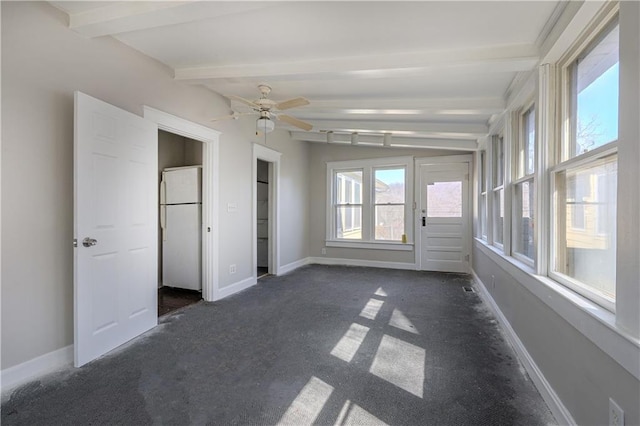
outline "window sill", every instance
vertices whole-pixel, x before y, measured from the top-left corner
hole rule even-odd
[[[376,242],[348,241],[326,240],[325,245],[328,247],[355,248],[360,249],[389,250],[398,251],[413,251],[413,243],[389,242]]]
[[[532,268],[516,259],[505,255],[479,238],[475,238],[476,247],[516,279],[518,283],[535,295],[561,317],[634,376],[640,379],[640,366],[637,362],[638,351],[640,350],[640,340],[631,335],[617,325],[615,314],[557,282],[545,276],[536,275]]]

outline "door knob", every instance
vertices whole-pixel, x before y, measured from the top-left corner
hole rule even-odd
[[[97,241],[98,240],[87,237],[83,240],[83,242],[82,243],[84,247],[89,247],[97,245]]]

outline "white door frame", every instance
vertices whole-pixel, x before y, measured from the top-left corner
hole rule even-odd
[[[202,232],[202,291],[203,299],[207,301],[214,301],[218,299],[219,291],[219,206],[219,138],[221,133],[215,130],[144,105],[144,118],[156,123],[159,129],[203,142],[202,194],[203,197],[202,208],[203,227]]]
[[[279,185],[281,153],[254,142],[253,149],[252,174],[252,249],[252,268],[254,281],[257,282],[257,160],[262,160],[272,164],[270,166],[269,183],[269,219],[268,224],[269,268],[269,272],[274,275],[279,275],[280,263],[279,240]]]
[[[458,155],[418,158],[415,159],[414,180],[414,198],[415,202],[414,219],[415,264],[417,270],[422,270],[422,246],[421,219],[419,201],[423,189],[421,184],[420,173],[421,166],[451,163],[467,163],[470,177],[473,163],[473,154]],[[473,211],[471,201],[472,191],[468,189],[467,192],[469,211],[467,214],[467,225],[468,233],[464,236],[467,240],[467,246],[469,249],[469,265],[472,265],[471,235],[473,227]]]

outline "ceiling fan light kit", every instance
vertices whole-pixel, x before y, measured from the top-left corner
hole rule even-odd
[[[307,131],[311,130],[313,126],[306,122],[298,119],[292,116],[279,113],[282,111],[310,104],[307,99],[300,97],[278,102],[268,98],[272,88],[264,83],[257,86],[261,95],[259,99],[253,101],[234,95],[224,95],[229,99],[241,103],[250,107],[254,111],[251,113],[257,113],[261,115],[256,121],[256,128],[258,132],[268,133],[274,130],[275,124],[272,117],[278,120]],[[237,118],[239,114],[235,112],[232,116],[222,117],[219,119]]]
[[[275,124],[269,117],[263,116],[264,117],[259,117],[256,121],[256,125],[257,131],[264,133],[268,133],[274,130],[275,126]]]

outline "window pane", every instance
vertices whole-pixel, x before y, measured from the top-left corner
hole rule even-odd
[[[462,217],[462,182],[436,182],[427,186],[427,217]]]
[[[481,192],[486,192],[486,153],[487,152],[483,151],[480,154],[480,174]]]
[[[480,201],[480,221],[481,233],[481,237],[486,240],[487,236],[487,198],[486,194],[481,194]]]
[[[404,223],[404,205],[377,205],[375,208],[375,239],[377,240],[402,241],[402,236],[405,232]]]
[[[375,204],[384,204],[388,203],[397,204],[404,204],[405,200],[405,168],[398,168],[396,169],[375,169]]]
[[[361,227],[362,215],[362,206],[338,206],[336,209],[336,233],[337,238],[348,239],[361,239],[362,237]]]
[[[574,85],[575,97],[575,120],[574,125],[575,145],[569,154],[573,157],[594,149],[618,139],[618,106],[619,84],[619,27],[617,24],[597,45],[578,58],[574,65],[575,80]]]
[[[503,143],[503,139],[501,136],[498,140],[494,141],[493,152],[493,186],[494,188],[502,185],[504,181],[504,158]]]
[[[533,181],[527,181],[515,186],[516,220],[514,232],[514,248],[515,252],[519,253],[535,261],[534,230],[534,185]]]
[[[493,210],[494,221],[493,224],[493,235],[495,243],[503,244],[504,208],[504,189],[499,190],[494,192],[493,201],[494,199]]]
[[[524,173],[520,175],[522,176],[533,174],[535,169],[535,110],[533,107],[524,115]]]
[[[340,172],[336,173],[337,184],[336,186],[337,190],[336,197],[336,204],[359,204],[362,197],[362,177],[363,173],[360,169],[359,171],[354,171]]]
[[[558,194],[557,217],[556,248],[555,270],[576,280],[593,291],[613,300],[615,295],[617,174],[617,156],[611,156],[582,167],[556,174],[556,190]]]

